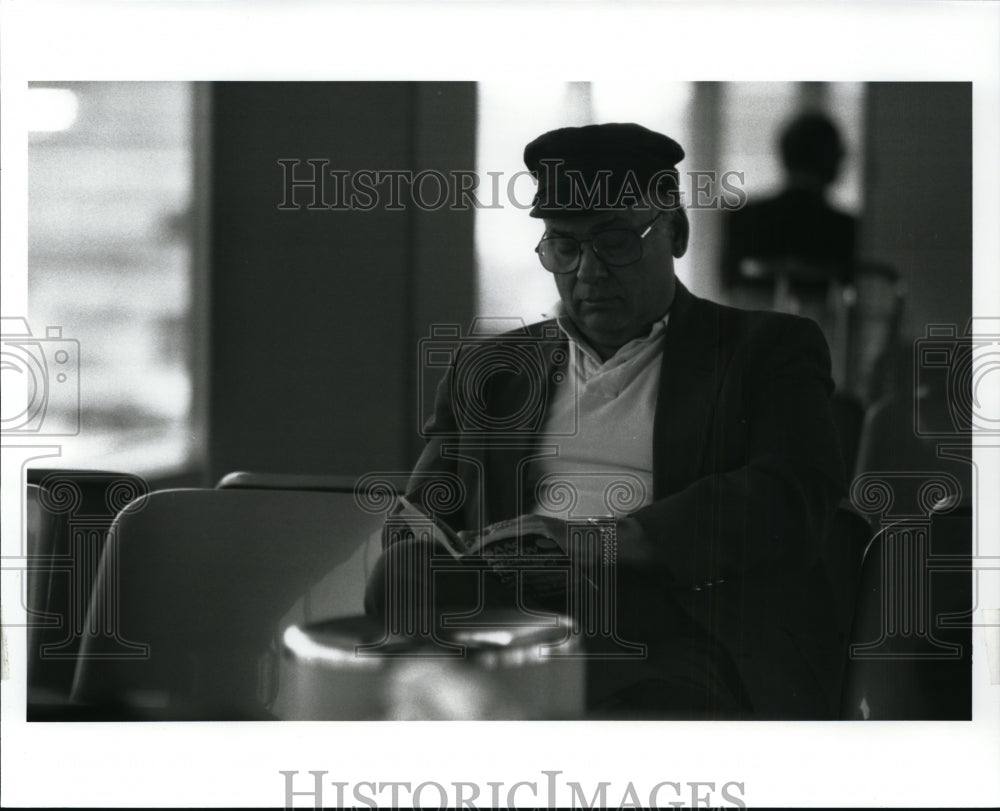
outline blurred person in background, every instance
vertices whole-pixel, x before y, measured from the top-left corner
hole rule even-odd
[[[828,189],[837,178],[845,152],[840,131],[824,113],[808,112],[798,116],[787,125],[780,136],[780,153],[785,172],[785,186],[776,196],[754,201],[751,193],[749,204],[727,214],[724,225],[721,271],[724,286],[734,293],[737,301],[785,309],[807,309],[811,313],[824,306],[830,282],[846,284],[852,280],[857,249],[857,221],[853,216],[835,209],[827,200]]]

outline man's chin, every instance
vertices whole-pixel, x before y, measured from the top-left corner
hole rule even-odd
[[[580,315],[579,321],[586,332],[607,337],[621,333],[623,326],[621,315],[619,309],[610,307],[598,307],[586,308]]]
[[[592,313],[580,319],[578,323],[582,333],[592,344],[605,347],[622,345],[626,342],[623,338],[625,331],[622,326],[620,319],[616,318],[609,314]]]

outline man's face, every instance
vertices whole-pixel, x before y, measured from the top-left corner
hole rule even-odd
[[[583,243],[578,269],[574,273],[553,274],[565,311],[594,348],[606,357],[633,338],[646,334],[651,324],[662,316],[672,301],[674,292],[673,250],[670,213],[664,212],[654,221],[652,229],[642,241],[642,257],[633,264],[615,267],[606,265],[594,252],[592,242]],[[602,230],[627,228],[639,234],[658,213],[656,209],[644,208],[615,212],[598,212],[581,215],[545,219],[546,236],[570,236],[580,240],[589,240]]]

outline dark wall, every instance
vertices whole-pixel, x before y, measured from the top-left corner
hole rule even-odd
[[[472,169],[475,165],[475,85],[468,83],[226,83],[213,86],[213,114],[210,399],[210,465],[213,478],[233,469],[356,474],[379,469],[406,470],[417,454],[417,341],[435,320],[469,322],[474,294],[472,211],[419,211],[407,204],[402,211],[386,211],[386,199],[372,211],[308,210],[312,190],[300,187],[295,193],[296,210],[279,210],[285,193],[282,159],[298,159],[297,177],[309,176],[308,158],[329,160],[328,170],[397,169]],[[327,203],[333,202],[333,184],[326,183]]]
[[[970,83],[869,83],[866,102],[867,128],[865,208],[862,229],[862,252],[864,256],[889,262],[900,271],[908,287],[906,330],[912,336],[924,335],[926,323],[956,322],[962,330],[971,315],[972,289],[972,87]]]

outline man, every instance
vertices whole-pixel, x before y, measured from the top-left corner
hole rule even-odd
[[[611,124],[549,131],[525,147],[525,162],[539,184],[531,216],[543,219],[545,232],[536,250],[544,270],[553,274],[562,305],[557,317],[495,342],[469,342],[439,388],[434,417],[425,428],[429,440],[411,479],[408,498],[452,527],[487,541],[513,524],[522,540],[568,548],[566,515],[613,516],[617,547],[617,639],[647,645],[642,661],[598,656],[588,662],[589,710],[594,717],[820,718],[835,716],[840,668],[829,583],[820,561],[820,543],[833,508],[844,492],[843,472],[828,399],[832,387],[826,343],[814,322],[792,316],[734,310],[695,297],[675,278],[673,262],[687,249],[688,220],[678,201],[676,165],[685,153],[674,140],[634,124]],[[462,482],[454,505],[431,509],[428,488],[448,477]],[[379,612],[387,563],[370,579],[368,610]],[[438,601],[447,606],[475,605],[481,594],[452,594]],[[624,504],[609,496],[616,480],[632,484]],[[527,593],[546,608],[553,605],[549,588]],[[572,481],[571,511],[554,484]]]

